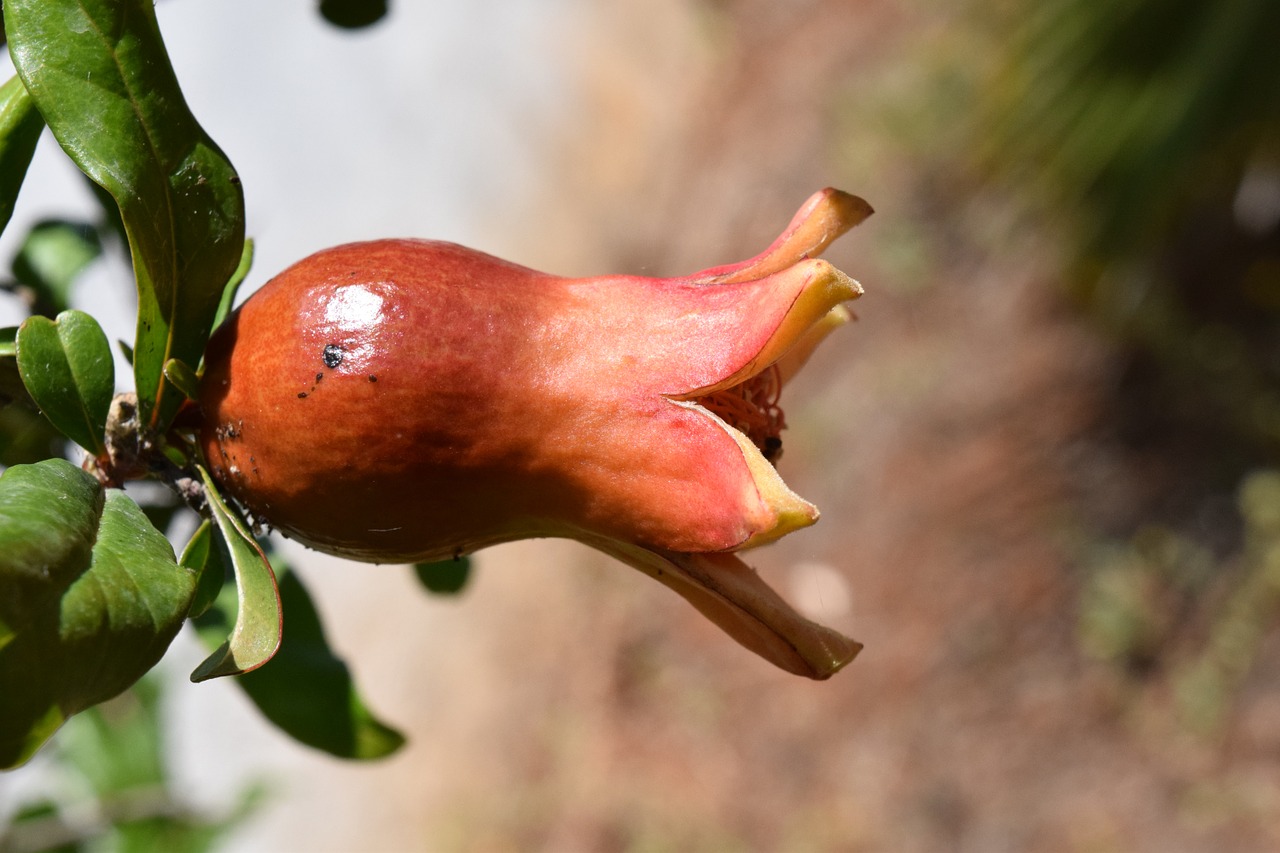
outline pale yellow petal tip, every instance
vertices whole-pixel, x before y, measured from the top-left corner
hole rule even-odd
[[[851,322],[856,317],[845,305],[841,304],[834,307],[804,333],[802,337],[775,362],[781,383],[785,386],[807,362],[819,344],[834,330]]]
[[[809,258],[777,274],[769,280],[778,288],[794,289],[796,295],[784,318],[753,361],[732,378],[731,385],[775,362],[816,327],[826,323],[833,310],[845,303],[861,296],[863,292],[861,285],[825,260]]]
[[[766,460],[759,450],[745,434],[727,427],[742,451],[763,511],[756,530],[737,550],[749,549],[773,542],[792,532],[813,525],[820,516],[818,508],[801,497],[789,488],[771,463]]]
[[[860,284],[824,259],[809,259],[798,264],[789,271],[790,275],[798,278],[803,277],[804,283],[778,332],[788,331],[796,338],[810,327],[820,322],[836,307],[861,297],[864,291]]]
[[[814,334],[816,330],[821,330],[824,334],[849,323],[856,319],[855,314],[843,304],[834,307],[811,329],[809,334]]]
[[[812,270],[812,279],[806,287],[806,291],[815,290],[821,293],[831,301],[831,306],[858,298],[863,295],[864,291],[860,283],[846,274],[824,259],[811,259],[801,263]]]
[[[851,287],[856,294],[853,298],[861,297],[866,292],[860,282],[852,278],[841,272],[848,280]]]

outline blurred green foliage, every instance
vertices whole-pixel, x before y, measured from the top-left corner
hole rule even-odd
[[[54,794],[28,800],[6,824],[0,822],[0,853],[25,853],[29,851],[167,851],[191,853],[213,849],[216,843],[251,814],[261,800],[263,790],[254,786],[240,792],[237,803],[227,815],[212,817],[197,812],[176,793],[165,762],[165,745],[160,722],[160,690],[157,680],[149,676],[112,701],[84,712],[67,722],[43,768],[57,784]]]
[[[1009,53],[991,82],[989,116],[983,157],[1005,174],[1057,204],[1076,210],[1080,251],[1108,259],[1161,250],[1184,224],[1190,208],[1234,195],[1248,171],[1268,161],[1280,165],[1280,78],[1273,55],[1280,35],[1280,5],[1269,0],[1217,3],[1200,0],[1121,0],[1103,4],[1088,0],[1046,0],[1020,6]]]
[[[1217,726],[1253,660],[1264,632],[1280,613],[1280,368],[1280,63],[1280,3],[1268,0],[1216,3],[1199,0],[1046,0],[974,12],[995,50],[973,75],[976,100],[967,150],[984,181],[1005,191],[1057,238],[1068,292],[1092,323],[1116,341],[1118,371],[1101,427],[1127,451],[1162,465],[1168,486],[1142,506],[1133,531],[1097,532],[1080,603],[1081,640],[1085,650],[1140,678],[1161,670],[1173,679],[1181,720],[1203,732]],[[1214,511],[1234,492],[1236,512]]]
[[[1097,322],[1131,349],[1124,415],[1139,438],[1180,434],[1214,446],[1202,475],[1217,479],[1220,489],[1255,465],[1280,459],[1280,74],[1273,55],[1280,40],[1280,5],[1270,0],[1218,3],[1195,0],[1126,0],[1109,4],[1083,0],[1050,0],[1023,6],[1004,24],[1013,35],[986,82],[975,130],[975,155],[985,172],[1052,217],[1068,248],[1068,274],[1074,294]]]
[[[1232,591],[1217,609],[1207,641],[1200,653],[1178,673],[1175,681],[1177,706],[1183,721],[1194,730],[1211,732],[1219,729],[1230,706],[1231,698],[1255,661],[1264,632],[1275,623],[1280,607],[1280,470],[1255,473],[1245,480],[1240,491],[1239,502],[1245,521],[1245,541]]]

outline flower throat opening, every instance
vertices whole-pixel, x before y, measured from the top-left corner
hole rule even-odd
[[[782,384],[780,373],[776,365],[772,365],[763,372],[739,384],[696,398],[695,402],[715,414],[732,427],[745,434],[771,464],[776,464],[782,453],[781,430],[786,428],[784,414],[779,405]]]

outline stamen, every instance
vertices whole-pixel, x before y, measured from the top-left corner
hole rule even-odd
[[[782,383],[779,368],[772,365],[763,372],[739,384],[696,399],[697,403],[715,414],[731,426],[743,433],[759,448],[767,461],[776,464],[782,453],[781,430],[786,428],[784,415],[779,403]]]

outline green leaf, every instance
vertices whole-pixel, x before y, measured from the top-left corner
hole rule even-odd
[[[320,0],[320,14],[333,25],[346,29],[356,29],[366,27],[375,23],[385,16],[388,10],[388,0]]]
[[[0,87],[0,233],[6,227],[12,215],[18,194],[45,122],[20,79],[16,76]]]
[[[466,586],[470,578],[472,568],[470,558],[465,556],[455,560],[449,560],[432,563],[416,563],[413,568],[416,577],[424,588],[433,594],[457,594]]]
[[[233,568],[236,577],[237,611],[234,625],[226,639],[191,675],[191,681],[198,682],[220,676],[243,674],[263,665],[275,655],[280,646],[282,630],[282,613],[276,578],[264,553],[241,519],[228,508],[207,471],[201,466],[200,471],[213,520],[220,534],[218,546],[225,549],[223,557]]]
[[[214,604],[225,585],[228,573],[221,557],[221,549],[214,546],[215,535],[210,521],[206,519],[200,525],[189,541],[178,562],[198,573],[197,589],[191,605],[189,617],[194,618],[201,616]]]
[[[30,465],[15,465],[0,475],[0,620],[12,636],[0,649],[0,768],[22,764],[70,715],[122,692],[158,661],[185,619],[195,588],[195,573],[178,565],[166,539],[153,528],[133,500],[117,489],[105,490],[93,477],[62,459],[53,459]]]
[[[38,411],[25,386],[18,371],[16,355],[16,339],[17,327],[0,328],[0,469],[11,465],[31,463],[64,455],[65,439]]]
[[[133,790],[149,790],[157,795],[168,780],[159,714],[159,696],[162,683],[153,675],[148,675],[110,702],[88,710],[66,726],[57,743],[58,756],[75,768],[98,797],[107,797]]]
[[[164,378],[188,399],[193,401],[199,397],[199,378],[194,370],[185,363],[178,359],[171,359],[164,365]]]
[[[16,334],[19,327],[0,328],[0,409],[15,401],[31,402],[29,396],[18,372],[16,358]]]
[[[148,675],[120,696],[74,717],[61,731],[46,771],[75,784],[77,797],[63,803],[68,815],[89,807],[97,818],[88,824],[74,823],[78,830],[69,832],[61,822],[27,820],[25,827],[15,821],[5,837],[6,850],[39,850],[52,853],[52,839],[67,839],[67,851],[110,850],[119,853],[162,851],[201,853],[218,849],[217,840],[249,814],[265,790],[260,785],[241,789],[230,811],[213,818],[191,808],[182,789],[170,777],[161,679]]]
[[[242,255],[239,265],[225,286],[212,326],[215,330],[221,325],[234,308],[235,298],[240,286],[250,271],[254,255],[254,241],[250,238],[246,238]]]
[[[95,456],[103,455],[105,426],[114,391],[114,368],[109,343],[101,328],[91,316],[83,312],[72,310],[59,314],[55,322],[40,316],[29,317],[20,327],[16,338],[17,362],[22,379],[32,398],[52,424]]]
[[[72,287],[79,274],[102,253],[102,245],[96,229],[89,224],[58,220],[47,220],[38,223],[29,231],[12,265],[13,273],[19,284],[29,290],[33,296],[31,310],[35,314],[52,317],[69,307]]]
[[[377,759],[394,753],[405,741],[403,735],[376,719],[363,703],[345,663],[330,651],[315,604],[296,574],[280,563],[278,555],[272,555],[277,566],[282,603],[288,618],[288,631],[277,655],[265,666],[236,680],[268,719],[298,741],[344,759]],[[212,646],[223,633],[234,604],[226,590],[218,605],[196,623],[201,636]]]
[[[244,236],[244,204],[239,179],[230,163],[190,113],[169,60],[155,18],[153,0],[5,0],[6,29],[15,66],[57,140],[82,170],[111,194],[119,206],[133,257],[139,305],[134,367],[141,421],[156,430],[164,429],[181,403],[180,395],[165,391],[161,370],[171,357],[198,364],[226,283],[240,261]]]

